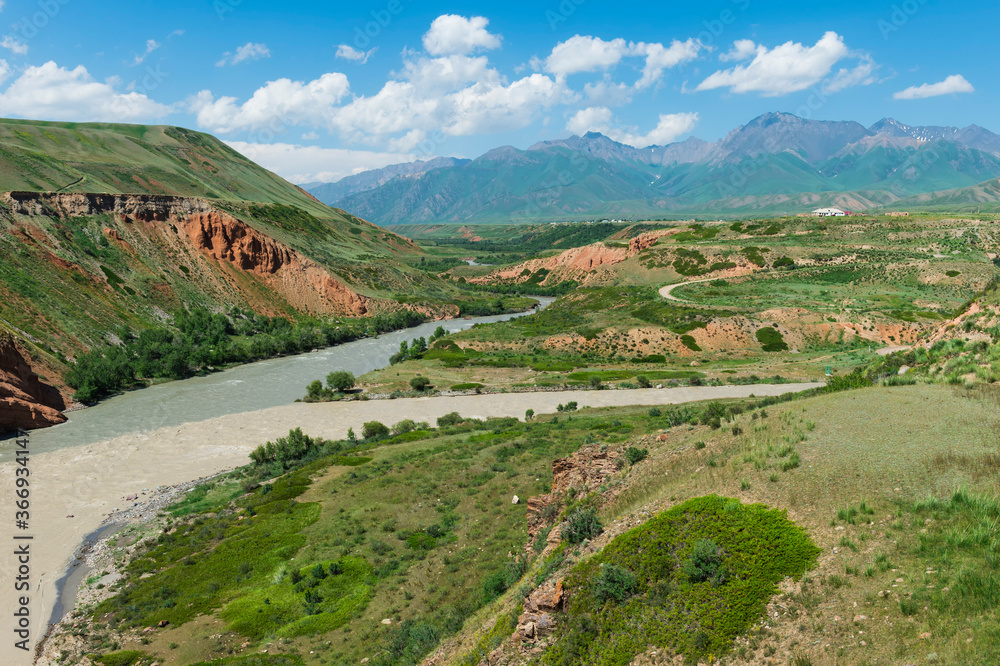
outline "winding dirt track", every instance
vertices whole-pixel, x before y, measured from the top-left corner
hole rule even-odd
[[[684,303],[690,303],[692,302],[673,296],[672,291],[676,288],[691,284],[706,282],[712,281],[717,278],[707,278],[705,279],[693,280],[684,282],[676,283],[664,286],[659,291],[660,296],[668,300]]]
[[[249,451],[267,440],[286,434],[291,428],[300,427],[310,435],[335,439],[344,438],[349,427],[359,430],[364,421],[376,420],[390,425],[406,418],[434,423],[439,416],[456,411],[467,417],[523,416],[529,408],[540,414],[555,412],[557,404],[575,401],[582,407],[673,404],[710,399],[776,395],[818,387],[818,383],[798,384],[499,394],[311,404],[300,403],[119,437],[101,442],[31,456],[31,536],[31,641],[36,642],[44,633],[55,599],[56,582],[72,562],[73,554],[87,535],[98,529],[109,513],[132,506],[127,496],[220,472],[246,463]],[[1,559],[5,593],[0,596],[0,610],[6,637],[0,644],[0,664],[31,664],[31,654],[14,649],[10,638],[16,599],[9,577],[16,566],[9,547]],[[0,542],[13,544],[14,463],[0,464],[0,496],[5,518],[0,521]]]

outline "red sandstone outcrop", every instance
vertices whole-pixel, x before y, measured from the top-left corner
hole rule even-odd
[[[626,261],[641,252],[654,246],[661,237],[677,233],[680,229],[664,229],[641,234],[629,241],[628,247],[619,247],[609,246],[602,242],[566,250],[560,254],[546,259],[533,259],[509,268],[492,272],[485,276],[470,280],[477,283],[488,283],[498,280],[526,281],[531,274],[543,268],[551,272],[556,271],[567,279],[594,271],[602,267],[610,266]]]
[[[358,294],[331,275],[321,266],[287,246],[268,237],[232,216],[216,210],[204,212],[195,212],[188,216],[184,228],[194,245],[217,261],[230,263],[241,270],[258,275],[286,297],[295,306],[306,311],[341,312],[356,315],[369,314],[371,299]]]
[[[172,196],[81,193],[39,193],[14,191],[4,195],[6,205],[14,213],[30,216],[81,217],[110,213],[126,224],[141,223],[147,229],[182,228],[191,244],[208,257],[254,275],[283,297],[295,308],[307,313],[361,316],[392,308],[392,304],[371,299],[357,293],[322,266],[288,246],[273,239],[204,199]],[[133,249],[118,230],[108,227],[103,232],[122,247]]]
[[[0,333],[0,431],[19,429],[27,430],[46,427],[64,422],[66,418],[61,412],[66,406],[62,397],[56,389],[41,382],[17,346],[12,336]]]

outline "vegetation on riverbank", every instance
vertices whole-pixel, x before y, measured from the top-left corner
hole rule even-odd
[[[937,384],[816,393],[810,397],[675,406],[581,410],[529,420],[443,418],[437,429],[402,423],[370,441],[326,442],[296,431],[263,449],[273,454],[216,481],[174,512],[166,531],[131,564],[121,595],[95,610],[90,644],[142,652],[147,663],[166,653],[181,664],[244,657],[266,645],[270,658],[301,659],[304,664],[358,661],[416,664],[436,646],[455,664],[484,640],[476,628],[503,627],[486,644],[509,651],[521,602],[533,589],[562,580],[571,601],[557,616],[559,631],[540,645],[547,663],[623,663],[654,648],[740,664],[772,656],[797,663],[910,657],[934,650],[943,662],[989,661],[995,653],[990,614],[995,607],[989,570],[995,497],[989,478],[997,396]],[[553,460],[582,448],[624,459],[605,477],[560,491],[543,535],[577,510],[595,511],[605,533],[554,548],[531,548],[522,509],[510,501],[551,491]],[[673,594],[717,618],[691,627],[700,610],[657,623],[649,645],[626,644],[631,632],[604,633],[604,628],[678,611]],[[887,413],[900,420],[921,417],[921,436],[867,426]],[[221,621],[208,635],[193,615],[214,609]],[[761,558],[750,525],[768,526],[761,542],[779,550]],[[627,546],[637,539],[674,544],[649,550]],[[150,634],[129,632],[163,619],[172,623]],[[735,615],[724,621],[710,610],[717,601]],[[780,582],[781,573],[802,577],[798,583]],[[767,605],[767,626],[754,622]],[[702,498],[708,492],[735,499]]]

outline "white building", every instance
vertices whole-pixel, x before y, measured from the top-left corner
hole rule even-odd
[[[845,211],[837,208],[822,208],[815,210],[812,214],[813,216],[822,217],[842,217],[846,215]]]

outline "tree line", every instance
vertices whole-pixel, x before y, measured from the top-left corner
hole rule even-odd
[[[309,320],[293,322],[284,317],[272,317],[234,308],[227,314],[213,313],[203,307],[176,312],[172,326],[153,327],[136,332],[124,327],[114,332],[119,343],[103,345],[79,356],[67,374],[66,381],[76,392],[74,397],[78,402],[91,403],[125,389],[141,386],[154,379],[180,379],[228,365],[245,363],[334,345],[414,326],[423,322],[425,317],[419,313],[407,310],[340,322]]]

